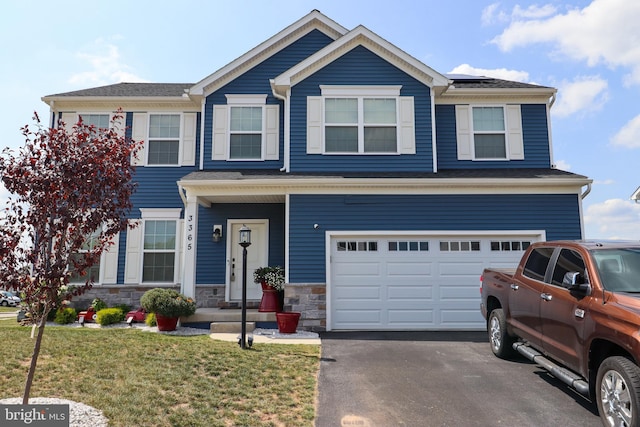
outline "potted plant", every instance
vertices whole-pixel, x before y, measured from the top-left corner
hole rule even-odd
[[[147,312],[155,313],[155,315],[159,331],[168,331],[175,330],[178,319],[183,316],[189,316],[194,314],[196,310],[196,305],[194,300],[183,295],[174,289],[160,288],[154,288],[144,293],[140,301],[142,308]]]
[[[281,302],[279,293],[284,289],[284,271],[282,267],[278,266],[258,267],[254,272],[254,282],[262,285],[263,294],[258,311],[263,312],[276,312],[281,311]]]

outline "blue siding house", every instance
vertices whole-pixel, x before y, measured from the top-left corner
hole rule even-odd
[[[348,30],[316,10],[197,83],[122,83],[43,97],[50,107],[52,124],[74,124],[80,115],[86,123],[104,124],[118,107],[126,111],[126,135],[144,142],[144,150],[133,160],[139,185],[130,219],[140,226],[120,234],[113,248],[100,261],[100,276],[89,296],[137,304],[141,294],[150,287],[171,286],[196,299],[199,307],[230,307],[241,300],[243,276],[239,229],[245,225],[252,230],[252,243],[248,250],[248,299],[255,304],[263,293],[253,281],[252,271],[259,266],[279,265],[285,268],[284,308],[302,313],[300,327],[310,330],[472,330],[486,327],[479,311],[478,279],[484,266],[513,267],[529,244],[537,240],[578,239],[583,237],[582,202],[592,181],[586,177],[553,168],[550,110],[557,91],[553,88],[479,76],[443,75],[362,26]]]

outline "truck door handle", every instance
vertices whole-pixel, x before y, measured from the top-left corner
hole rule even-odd
[[[543,300],[547,301],[551,301],[552,299],[552,295],[544,293],[540,295]]]
[[[517,291],[519,288],[520,287],[516,284],[511,284],[510,286],[512,290]]]

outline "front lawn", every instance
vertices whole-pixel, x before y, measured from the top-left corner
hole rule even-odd
[[[314,345],[255,344],[251,349],[243,350],[235,343],[215,341],[207,336],[172,336],[131,329],[86,329],[46,326],[31,397],[56,397],[81,402],[101,410],[114,426],[312,426],[315,415],[315,394],[321,347]],[[3,385],[0,389],[0,398],[21,397],[34,343],[30,337],[31,327],[19,327],[14,318],[0,321],[0,377]]]

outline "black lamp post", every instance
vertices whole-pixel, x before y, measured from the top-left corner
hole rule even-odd
[[[242,311],[241,340],[240,345],[242,349],[246,349],[246,310],[247,288],[247,247],[251,245],[251,230],[247,226],[243,224],[239,231],[239,243],[243,248],[243,268],[242,291]]]

